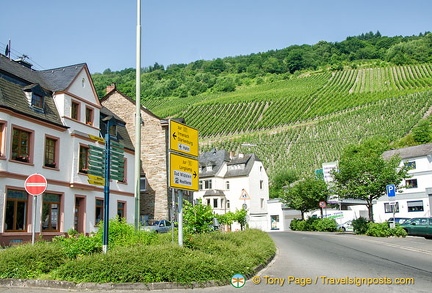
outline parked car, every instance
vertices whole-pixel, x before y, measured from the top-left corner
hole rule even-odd
[[[409,235],[418,236],[422,236],[428,239],[432,239],[432,217],[424,217],[420,218],[414,218],[405,222],[404,223],[400,225],[408,234]]]
[[[397,224],[402,224],[406,222],[406,221],[412,219],[410,218],[406,218],[398,217],[392,218],[394,217],[388,219],[388,223],[392,223],[395,222]]]
[[[344,223],[338,225],[337,228],[338,231],[341,230],[344,232],[349,231],[349,232],[353,232],[353,228],[352,221],[351,219],[350,221],[348,221]]]
[[[170,222],[166,220],[159,220],[152,223],[154,224],[146,226],[141,226],[141,229],[147,231],[154,231],[157,233],[165,233],[169,232],[172,228],[171,222]]]

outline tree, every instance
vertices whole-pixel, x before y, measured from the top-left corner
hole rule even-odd
[[[285,192],[282,196],[283,201],[290,207],[301,212],[302,218],[304,221],[304,213],[318,208],[320,201],[325,201],[329,195],[329,192],[326,184],[324,180],[315,177],[310,176],[300,181],[298,181],[291,186],[287,188]]]
[[[373,201],[386,194],[386,186],[392,184],[397,186],[403,181],[401,180],[408,177],[408,171],[409,167],[405,165],[399,168],[400,159],[397,155],[390,158],[383,158],[382,153],[387,149],[388,145],[384,140],[370,140],[358,145],[351,145],[345,148],[340,158],[338,170],[333,170],[332,175],[334,182],[334,191],[341,198],[352,198],[366,201],[366,205],[368,209],[369,220],[373,222]]]
[[[272,198],[277,198],[284,194],[284,187],[289,185],[299,179],[298,178],[298,177],[294,171],[290,170],[286,170],[274,176],[270,185],[269,190],[269,197]]]

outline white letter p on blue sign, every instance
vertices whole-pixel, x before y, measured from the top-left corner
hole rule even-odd
[[[395,197],[395,185],[387,185],[386,188],[387,196],[390,197]]]

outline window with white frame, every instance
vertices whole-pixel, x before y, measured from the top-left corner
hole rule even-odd
[[[230,183],[231,182],[227,181],[225,183],[226,190],[230,190]]]
[[[416,169],[416,161],[407,161],[406,163],[405,161],[405,166],[409,167],[411,170],[414,169]]]
[[[415,212],[424,211],[423,201],[422,200],[419,200],[415,201],[409,201],[407,202],[408,212]]]
[[[399,203],[397,202],[394,204],[388,203],[384,203],[384,207],[385,213],[393,213],[393,209],[397,214],[399,211]]]

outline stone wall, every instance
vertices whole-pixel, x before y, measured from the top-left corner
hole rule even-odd
[[[150,219],[169,219],[169,201],[167,179],[167,137],[168,125],[164,125],[160,119],[145,108],[142,108],[141,113],[143,124],[141,130],[141,153],[142,167],[147,179],[147,190],[141,194],[140,205],[141,210],[140,214],[146,216]],[[102,105],[108,109],[126,122],[126,127],[135,146],[135,116],[136,108],[134,101],[117,91],[114,86],[102,100]],[[128,162],[128,164],[134,164],[134,162]],[[134,182],[129,183],[134,185]]]

